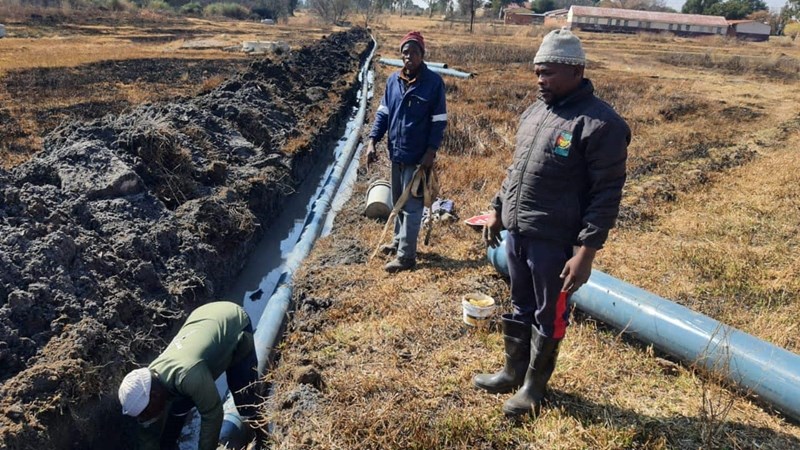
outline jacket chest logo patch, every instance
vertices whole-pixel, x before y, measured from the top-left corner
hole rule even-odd
[[[569,157],[569,147],[571,146],[572,134],[566,131],[561,131],[558,136],[553,151],[555,154],[564,157]]]

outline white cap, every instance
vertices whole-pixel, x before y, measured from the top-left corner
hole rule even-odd
[[[119,399],[122,406],[122,413],[131,416],[136,417],[148,406],[150,393],[151,381],[151,374],[148,368],[142,368],[131,371],[127,374],[120,385],[118,392]]]

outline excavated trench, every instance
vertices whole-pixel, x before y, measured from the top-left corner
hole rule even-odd
[[[278,61],[260,60],[207,94],[174,103],[144,105],[126,114],[61,127],[46,137],[43,151],[34,160],[0,174],[0,449],[129,448],[131,440],[130,421],[122,421],[115,395],[117,384],[127,370],[150,361],[192,308],[235,290],[233,282],[253,248],[269,230],[270,223],[320,160],[330,160],[330,153],[349,116],[358,86],[358,69],[373,43],[365,29],[355,29],[329,36]]]

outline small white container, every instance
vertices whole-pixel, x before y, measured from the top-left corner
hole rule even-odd
[[[366,206],[363,214],[370,218],[387,220],[393,207],[391,185],[387,180],[376,180],[369,186],[366,197]]]
[[[494,299],[487,295],[479,293],[467,293],[462,298],[463,320],[466,325],[478,328],[487,328],[495,313],[496,307]]]

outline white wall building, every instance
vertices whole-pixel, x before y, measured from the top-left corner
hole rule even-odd
[[[723,16],[710,16],[690,14],[670,13],[583,6],[571,6],[567,15],[567,26],[571,29],[593,31],[627,33],[646,32],[669,32],[679,35],[689,36],[708,35],[726,35],[728,31],[728,23]]]
[[[740,39],[755,41],[767,41],[771,32],[771,26],[767,24],[751,20],[736,20],[732,21],[729,21],[729,34]]]

